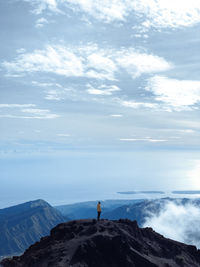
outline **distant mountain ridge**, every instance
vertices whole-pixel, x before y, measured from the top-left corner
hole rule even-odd
[[[74,220],[79,219],[97,218],[96,217],[97,213],[96,209],[97,203],[97,201],[86,201],[88,202],[83,202],[58,206],[54,207],[61,212],[64,216],[67,216]],[[110,200],[105,200],[101,201],[102,211],[102,217],[105,212],[109,212],[115,209],[124,205],[129,205],[137,203],[144,201],[145,200],[139,199],[135,199],[125,200],[121,199],[117,200],[112,199]]]
[[[22,253],[28,247],[32,244],[39,240],[43,236],[48,235],[52,227],[56,226],[59,223],[63,222],[67,220],[62,214],[47,203],[43,200],[39,199],[39,200],[32,201],[21,204],[4,209],[0,209],[0,256],[18,254]]]
[[[143,201],[131,204],[123,205],[112,210],[108,211],[106,211],[102,214],[103,218],[112,220],[125,219],[136,220],[141,228],[144,223],[147,217],[148,217],[152,214],[156,215],[160,212],[166,203],[171,202],[180,205],[192,204],[200,207],[200,199],[194,199],[182,198],[178,199],[170,198],[161,198],[159,199],[147,200],[143,200]]]
[[[200,267],[200,251],[194,246],[188,245],[164,238],[163,236],[155,232],[150,228],[138,228],[136,221],[124,220],[114,221],[102,220],[98,222],[95,220],[80,220],[60,224],[51,230],[51,235],[43,238],[35,244],[29,247],[22,256],[5,259],[0,263],[4,267],[93,267],[176,267],[180,266],[189,267]]]

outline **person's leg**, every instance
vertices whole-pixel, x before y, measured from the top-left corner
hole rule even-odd
[[[100,217],[100,212],[98,212],[97,220],[99,221]]]

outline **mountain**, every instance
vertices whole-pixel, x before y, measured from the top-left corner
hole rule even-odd
[[[21,254],[28,247],[32,244],[39,240],[43,236],[48,235],[51,229],[59,223],[66,221],[66,218],[62,214],[47,203],[43,200],[35,200],[15,206],[3,209],[0,209],[0,256],[9,255]]]
[[[194,199],[182,198],[178,199],[168,198],[160,198],[162,199],[145,200],[136,203],[124,205],[110,211],[106,211],[102,213],[102,217],[106,219],[117,220],[121,218],[124,219],[136,220],[138,222],[139,226],[142,226],[146,219],[146,217],[150,216],[152,214],[156,215],[157,214],[162,210],[166,203],[172,202],[176,204],[183,205],[192,204],[196,206],[200,207],[200,199]]]
[[[22,256],[5,259],[0,263],[4,267],[51,267],[112,267],[174,267],[178,266],[191,267],[200,267],[200,251],[194,246],[188,245],[164,238],[163,236],[155,232],[150,228],[139,228],[136,221],[124,220],[113,221],[105,220],[98,221],[94,220],[79,220],[60,224],[51,230],[50,236],[44,237],[38,242],[28,248]]]
[[[70,204],[66,205],[56,206],[54,207],[58,210],[65,216],[67,216],[74,220],[80,219],[95,218],[96,218],[97,214],[96,205],[97,207],[97,201],[87,201],[89,202],[85,202]],[[134,200],[105,200],[101,201],[101,204],[103,212],[102,214],[106,212],[109,212],[121,206],[130,204],[134,204],[142,201],[142,199],[136,200],[132,199]]]

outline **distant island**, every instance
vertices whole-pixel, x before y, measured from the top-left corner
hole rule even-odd
[[[116,192],[119,194],[165,194],[165,192],[161,191],[126,191],[122,192]]]

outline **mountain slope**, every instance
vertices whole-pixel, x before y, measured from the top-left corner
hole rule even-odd
[[[166,238],[155,232],[150,228],[138,228],[136,221],[123,220],[115,221],[102,220],[98,222],[95,220],[81,220],[60,224],[51,230],[51,235],[42,239],[25,251],[22,256],[11,259],[6,259],[1,262],[3,267],[51,267],[103,267],[175,267],[179,266],[190,267],[200,267],[200,251],[196,247],[183,244]]]
[[[52,207],[46,202],[42,200],[35,200],[37,201],[32,201],[15,206],[3,209],[0,210],[0,256],[5,255],[10,255],[22,253],[26,248],[32,244],[40,239],[40,237],[44,236],[49,234],[50,229],[59,223],[66,221],[66,218],[60,214],[57,210]]]

